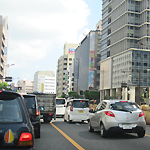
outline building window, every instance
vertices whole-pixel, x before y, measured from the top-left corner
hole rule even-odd
[[[147,66],[147,63],[144,63],[144,66]]]
[[[69,61],[72,61],[72,58],[69,58]]]

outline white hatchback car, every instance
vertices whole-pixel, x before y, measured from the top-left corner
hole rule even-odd
[[[72,100],[68,100],[66,105],[65,110],[64,121],[68,121],[70,123],[73,121],[81,121],[83,122],[88,120],[89,118],[89,100],[87,99],[70,99]]]
[[[100,130],[101,136],[104,137],[108,136],[108,133],[117,131],[120,132],[128,132],[137,133],[138,137],[142,138],[143,136],[144,138],[146,128],[146,124],[144,116],[144,114],[142,111],[135,102],[127,100],[102,100],[97,106],[94,111],[91,108],[90,113],[88,126],[89,132],[95,131],[94,130]]]

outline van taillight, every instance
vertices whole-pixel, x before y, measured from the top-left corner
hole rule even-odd
[[[73,111],[73,107],[70,107],[70,111]]]
[[[39,115],[38,109],[36,112],[36,115]]]
[[[33,146],[33,138],[31,133],[22,133],[19,140],[18,146]]]

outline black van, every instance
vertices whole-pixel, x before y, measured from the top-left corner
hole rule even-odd
[[[29,113],[30,113],[32,117],[31,116],[31,121],[34,127],[35,137],[36,138],[40,138],[40,128],[41,124],[40,119],[40,111],[38,107],[37,98],[36,100],[36,95],[30,94],[22,94],[22,95],[24,98],[26,100],[29,111]]]

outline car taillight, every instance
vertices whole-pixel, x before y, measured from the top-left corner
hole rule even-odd
[[[2,93],[1,89],[0,92],[1,93]]]
[[[52,113],[49,113],[50,116],[52,116]]]
[[[139,117],[141,117],[145,115],[143,114],[145,113],[141,112],[139,113]]]
[[[114,113],[110,111],[105,111],[105,114],[108,116],[115,117]]]
[[[22,133],[19,140],[18,146],[33,146],[33,138],[31,133]]]
[[[73,111],[73,107],[70,107],[70,111]]]
[[[91,108],[88,109],[91,110]]]

